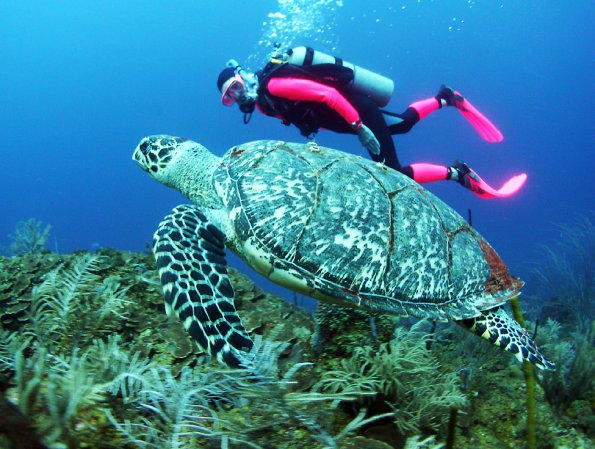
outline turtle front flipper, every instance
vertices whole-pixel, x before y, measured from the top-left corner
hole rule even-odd
[[[534,342],[523,327],[509,316],[501,307],[484,311],[481,315],[473,318],[457,321],[458,324],[473,333],[510,352],[512,352],[519,361],[527,360],[539,368],[549,370],[555,369],[555,364],[547,359],[541,352]]]
[[[234,292],[228,276],[224,248],[225,236],[197,207],[190,205],[182,205],[173,209],[160,224],[154,235],[153,249],[161,281],[167,314],[173,311],[190,334],[204,350],[216,357],[219,362],[232,366],[240,366],[241,352],[251,351],[253,343],[242,324],[234,306]]]

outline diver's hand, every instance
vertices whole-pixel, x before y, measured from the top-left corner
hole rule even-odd
[[[380,145],[378,141],[370,129],[366,125],[362,124],[356,131],[359,139],[362,145],[373,155],[380,155]]]

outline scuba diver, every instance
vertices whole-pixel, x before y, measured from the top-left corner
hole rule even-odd
[[[513,196],[526,181],[527,175],[523,173],[512,177],[499,190],[491,187],[463,162],[457,161],[451,166],[423,163],[416,163],[406,166],[400,164],[392,138],[393,134],[407,133],[415,124],[433,112],[446,106],[453,106],[472,124],[482,138],[490,142],[500,142],[503,138],[502,133],[461,94],[443,85],[434,97],[412,103],[403,113],[399,114],[380,109],[390,101],[394,87],[393,81],[383,76],[308,47],[297,47],[282,53],[276,53],[262,70],[252,73],[247,72],[232,58],[218,76],[217,84],[223,105],[230,106],[236,103],[244,114],[244,123],[248,123],[256,106],[265,115],[280,118],[285,125],[294,124],[304,136],[310,138],[322,128],[341,133],[356,134],[374,161],[381,162],[420,183],[448,180],[456,181],[483,199]]]

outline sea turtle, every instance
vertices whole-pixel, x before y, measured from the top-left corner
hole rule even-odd
[[[490,245],[452,209],[411,179],[381,164],[314,144],[287,143],[279,141],[258,141],[235,146],[219,158],[193,140],[165,135],[156,135],[142,139],[132,158],[156,180],[179,191],[195,204],[177,206],[160,224],[154,236],[153,248],[163,288],[167,314],[174,312],[201,347],[227,365],[237,365],[254,346],[234,308],[234,292],[228,278],[224,248],[228,247],[250,266],[276,283],[320,300],[403,316],[455,321],[463,327],[541,368],[553,368],[553,364],[544,357],[527,334],[500,306],[519,293],[523,282],[509,274],[506,266]]]

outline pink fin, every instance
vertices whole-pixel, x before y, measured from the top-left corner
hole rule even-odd
[[[454,92],[455,96],[454,105],[460,112],[474,127],[484,140],[494,143],[503,141],[503,135],[493,123],[478,110],[466,99],[459,92]]]
[[[478,196],[485,199],[494,198],[504,198],[512,196],[519,191],[527,180],[527,174],[523,173],[514,176],[504,183],[500,189],[495,189],[488,184],[473,171],[466,175],[471,183],[471,190]]]

